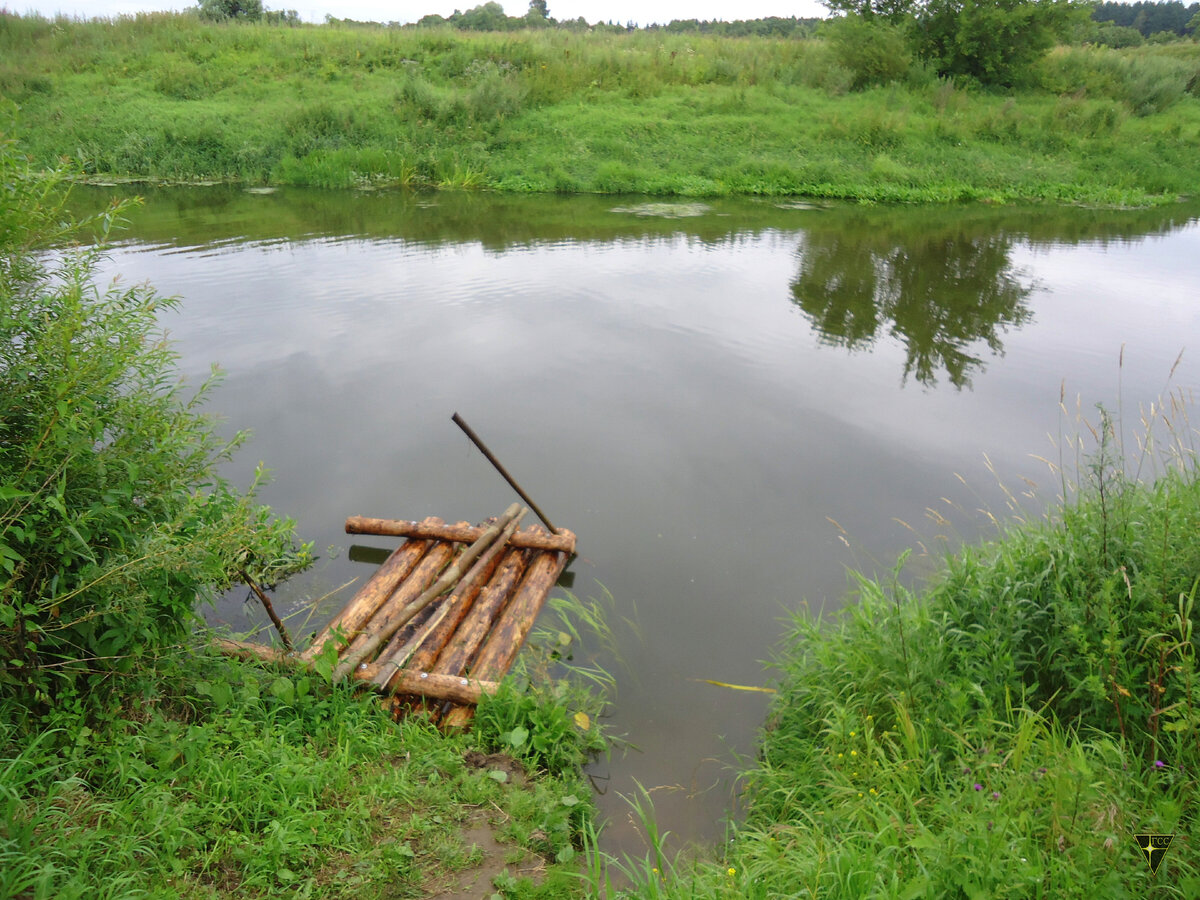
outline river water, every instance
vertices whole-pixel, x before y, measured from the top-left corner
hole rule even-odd
[[[674,204],[639,198],[281,191],[261,193],[225,187],[149,190],[103,270],[184,298],[179,310],[163,316],[188,379],[199,380],[218,362],[226,374],[210,405],[231,430],[251,428],[255,436],[228,471],[242,485],[261,459],[274,471],[261,497],[314,541],[322,558],[313,570],[279,588],[276,604],[288,614],[371,570],[351,544],[391,548],[394,540],[348,537],[341,529],[347,515],[480,521],[511,503],[512,493],[449,420],[455,410],[474,426],[552,519],[580,536],[571,591],[606,603],[619,650],[594,652],[619,681],[608,724],[631,745],[594,767],[612,850],[640,850],[622,795],[645,785],[674,846],[721,839],[724,819],[737,808],[734,760],[752,754],[768,696],[708,684],[706,680],[763,686],[789,614],[832,612],[846,602],[849,570],[885,571],[906,547],[916,551],[907,571],[917,578],[945,548],[995,533],[983,509],[1005,514],[1003,483],[1017,496],[1033,482],[1051,499],[1059,483],[1032,454],[1058,460],[1058,435],[1075,433],[1074,411],[1105,403],[1134,428],[1137,408],[1173,388],[1188,393],[1200,384],[1200,229],[1194,205],[1157,210],[830,207],[748,200]],[[238,593],[208,615],[240,631],[265,625],[262,613]],[[87,188],[74,195],[79,207],[98,206],[118,188]],[[311,631],[346,601],[347,590],[326,600],[309,621]]]

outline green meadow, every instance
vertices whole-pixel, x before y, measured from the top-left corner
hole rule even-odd
[[[13,102],[11,127],[39,165],[67,157],[87,179],[232,180],[331,187],[451,187],[533,192],[634,192],[659,195],[794,195],[874,201],[1033,200],[1130,205],[1171,201],[1200,185],[1200,99],[1195,95],[1200,45],[1185,41],[1120,49],[1062,45],[1032,65],[1015,88],[984,88],[968,79],[942,78],[899,45],[886,44],[867,60],[832,38],[717,37],[656,31],[582,32],[554,28],[497,33],[339,24],[293,27],[159,14],[90,22],[28,18],[0,15],[0,93]]]

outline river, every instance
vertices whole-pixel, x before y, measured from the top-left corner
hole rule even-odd
[[[1188,393],[1200,384],[1200,229],[1195,206],[1132,211],[1061,208],[827,206],[750,200],[672,203],[637,197],[503,197],[481,194],[345,193],[217,187],[143,189],[145,203],[119,237],[102,271],[184,299],[164,320],[187,378],[198,381],[218,362],[226,373],[210,404],[229,430],[252,429],[254,436],[227,473],[244,485],[260,459],[274,472],[261,497],[317,544],[315,569],[279,588],[276,604],[288,614],[371,570],[351,544],[390,548],[388,539],[349,538],[341,529],[347,515],[478,521],[507,507],[512,493],[449,420],[456,410],[481,434],[554,522],[579,534],[571,591],[606,604],[618,651],[587,647],[618,679],[608,726],[631,746],[594,766],[612,850],[640,850],[622,795],[647,786],[673,845],[720,840],[725,817],[736,810],[735,758],[752,755],[768,696],[707,683],[770,684],[770,661],[792,613],[830,614],[846,602],[849,570],[887,571],[901,550],[916,550],[906,572],[916,579],[957,543],[996,534],[988,514],[1007,516],[1005,485],[1031,515],[1059,489],[1039,455],[1057,462],[1061,436],[1076,433],[1075,411],[1105,403],[1135,431],[1137,409],[1171,388]],[[261,611],[238,592],[207,615],[239,631],[266,625]],[[85,209],[124,189],[96,187],[77,190],[74,202]],[[327,599],[308,621],[310,631],[348,599],[346,591]]]

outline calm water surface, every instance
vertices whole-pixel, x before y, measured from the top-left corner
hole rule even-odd
[[[573,591],[584,598],[611,595],[610,617],[620,639],[619,658],[601,657],[620,681],[610,725],[635,746],[595,768],[613,849],[639,849],[619,795],[640,783],[652,789],[662,827],[682,841],[715,841],[736,801],[731,765],[751,752],[767,706],[764,695],[724,690],[702,680],[763,685],[787,615],[841,606],[849,568],[886,568],[903,548],[937,548],[989,533],[981,505],[1001,512],[1005,503],[983,455],[1007,484],[1054,483],[1031,454],[1056,455],[1049,438],[1075,426],[1059,416],[1059,395],[1133,409],[1159,396],[1182,349],[1172,385],[1189,392],[1200,378],[1200,235],[1195,208],[1124,212],[1075,209],[827,208],[750,201],[660,205],[641,198],[500,198],[484,196],[280,192],[263,195],[225,188],[150,191],[106,269],[185,299],[165,320],[188,378],[201,379],[215,361],[227,372],[212,401],[231,429],[252,428],[255,437],[230,472],[244,484],[259,459],[275,472],[262,496],[323,551],[317,568],[280,589],[277,604],[291,613],[371,568],[349,559],[352,542],[390,548],[388,539],[350,538],[341,529],[347,515],[480,521],[512,502],[508,488],[449,420],[456,410],[479,431],[554,521],[579,534]],[[260,610],[231,597],[211,616],[239,630],[262,626]],[[326,601],[310,625],[340,609],[345,592]],[[101,202],[113,189],[80,192],[82,204]],[[949,515],[952,527],[934,525],[928,506]]]

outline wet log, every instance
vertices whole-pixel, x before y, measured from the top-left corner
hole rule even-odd
[[[475,561],[501,534],[510,521],[520,513],[520,506],[514,502],[505,512],[498,522],[487,528],[477,541],[465,550],[460,556],[437,580],[434,584],[405,606],[394,612],[390,610],[386,616],[378,616],[367,626],[362,635],[366,640],[356,649],[353,645],[334,670],[334,681],[345,677],[389,639],[401,627],[430,602],[453,587],[471,567]]]
[[[483,527],[448,525],[428,525],[429,520],[418,522],[354,516],[346,519],[345,530],[348,534],[366,534],[424,539],[444,540],[467,543],[477,540],[484,531]],[[516,533],[510,541],[511,547],[554,550],[569,553],[575,553],[576,536],[567,529],[561,529],[555,534],[529,530]]]
[[[313,640],[310,645],[301,655],[305,659],[311,660],[320,654],[326,642],[333,637],[335,629],[340,629],[346,641],[351,641],[370,620],[402,581],[408,576],[433,543],[425,540],[410,540],[395,550],[387,560],[370,578],[347,605]],[[428,527],[435,527],[442,524],[442,519],[430,516],[422,524]]]
[[[432,542],[432,546],[405,579],[352,640],[339,654],[341,662],[353,655],[359,655],[359,663],[364,657],[358,653],[380,630],[387,630],[389,635],[395,631],[390,625],[397,621],[399,613],[414,599],[419,596],[435,583],[442,571],[450,565],[455,555],[455,545],[443,542]]]
[[[391,687],[392,692],[426,697],[438,701],[459,704],[477,704],[482,694],[494,693],[500,686],[495,682],[486,682],[460,676],[456,677],[414,670],[402,670]],[[214,642],[217,649],[223,654],[246,660],[291,669],[312,670],[312,663],[301,658],[265,645],[226,639],[218,639]]]
[[[567,561],[565,554],[541,553],[533,560],[516,593],[501,614],[470,669],[472,677],[488,680],[502,679],[512,665],[547,597]],[[470,707],[460,706],[451,710],[443,720],[444,728],[463,728],[474,714]]]
[[[494,576],[482,591],[465,618],[459,625],[452,638],[429,668],[435,671],[449,675],[460,675],[465,671],[484,642],[495,620],[518,585],[527,565],[528,558],[533,551],[510,549],[501,562]]]
[[[380,652],[377,666],[379,670],[372,681],[385,691],[393,681],[395,672],[403,668],[427,671],[441,648],[445,644],[492,576],[511,537],[515,533],[526,510],[522,509],[480,557],[451,593],[442,601],[432,617],[418,631],[402,642],[398,641],[401,632]]]

